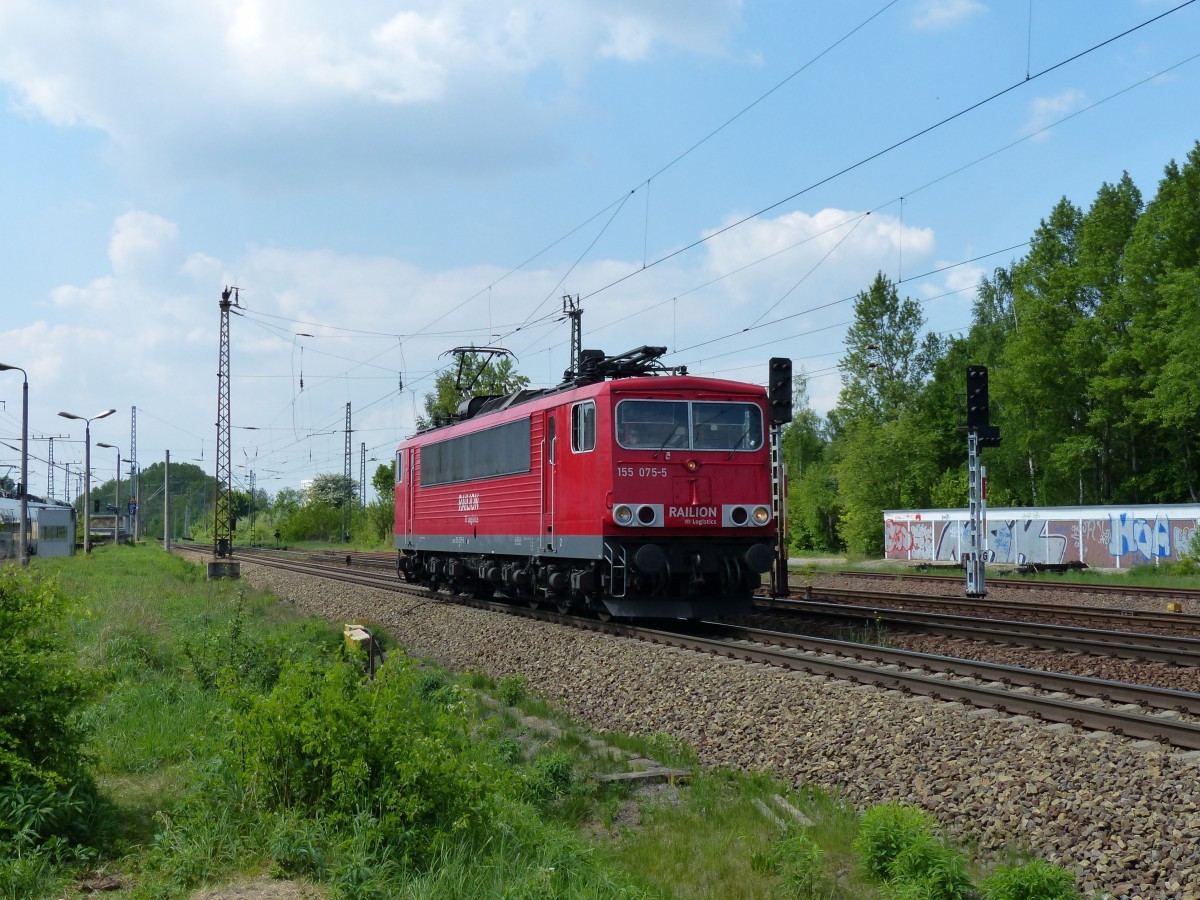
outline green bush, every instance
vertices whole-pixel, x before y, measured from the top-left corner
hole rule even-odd
[[[465,704],[422,699],[420,671],[414,662],[398,656],[385,663],[374,680],[364,682],[356,665],[340,660],[322,669],[310,663],[286,667],[269,696],[244,695],[235,703],[234,736],[229,761],[248,807],[269,812],[298,811],[326,817],[334,829],[354,826],[388,847],[388,858],[419,866],[450,839],[479,832],[493,818],[489,791],[496,780],[491,762],[472,738]]]
[[[799,827],[791,827],[781,840],[776,843],[770,856],[771,870],[777,873],[787,888],[789,896],[811,900],[830,895],[834,883],[823,867],[823,851],[808,831]]]
[[[288,811],[273,817],[270,823],[267,844],[271,860],[271,876],[278,878],[289,878],[300,876],[317,879],[324,875],[330,854],[331,838],[321,818],[311,818],[302,812]]]
[[[91,682],[68,651],[61,632],[69,605],[56,580],[9,566],[0,571],[0,733],[0,897],[31,897],[50,889],[64,864],[94,856],[93,847],[105,842],[111,819],[86,768],[90,758],[85,748],[87,733],[79,714],[92,688]]]
[[[554,751],[538,756],[529,768],[525,784],[526,797],[533,804],[543,806],[554,801],[568,792],[574,781],[574,762],[570,754],[563,751]]]
[[[854,849],[865,873],[878,881],[887,881],[892,877],[894,864],[899,856],[908,848],[932,832],[933,820],[928,814],[919,808],[893,803],[887,803],[869,809],[863,813],[858,833],[854,842]]]
[[[987,879],[980,884],[980,893],[983,900],[1076,900],[1079,896],[1072,873],[1059,867],[1051,865],[1041,860],[1035,860],[1024,865],[998,866]]]
[[[69,786],[83,775],[87,758],[85,747],[86,736],[75,715],[89,694],[90,683],[60,640],[59,632],[69,605],[55,580],[11,567],[0,570],[0,645],[5,649],[0,655],[0,786],[36,782],[55,789]],[[0,841],[7,827],[0,822]]]
[[[919,834],[898,853],[890,867],[890,883],[893,896],[899,900],[963,900],[968,896],[972,886],[964,858],[958,851],[948,846],[940,839],[926,832]]]
[[[519,675],[510,675],[500,679],[497,685],[497,697],[505,706],[518,707],[528,696],[528,683],[526,677]]]

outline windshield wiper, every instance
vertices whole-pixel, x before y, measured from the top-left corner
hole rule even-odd
[[[683,426],[675,425],[667,435],[660,447],[656,450],[652,456],[652,459],[657,459],[660,453],[665,449],[667,445],[680,431]]]
[[[747,425],[739,439],[730,450],[727,456],[727,461],[732,458],[733,454],[736,452],[749,436],[751,431],[749,425]]]

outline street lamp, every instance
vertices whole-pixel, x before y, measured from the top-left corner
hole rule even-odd
[[[115,413],[115,409],[111,408],[91,417],[86,417],[61,411],[57,415],[68,419],[85,421],[85,465],[84,482],[85,486],[84,505],[84,555],[90,554],[90,428],[91,421],[103,418]]]
[[[117,454],[114,502],[114,527],[113,531],[114,537],[113,543],[114,547],[119,546],[119,521],[120,517],[119,484],[121,468],[121,456],[119,447],[115,445],[102,442],[98,442],[97,446],[115,450]]]
[[[28,515],[28,377],[24,369],[18,366],[0,364],[0,371],[18,370],[22,372],[23,378],[22,409],[21,475],[21,494],[19,500],[19,517],[20,521],[19,552],[20,566],[25,567],[29,563],[28,545],[29,520]]]

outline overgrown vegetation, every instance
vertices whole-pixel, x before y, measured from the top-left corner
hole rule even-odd
[[[707,896],[841,898],[965,896],[967,864],[919,811],[886,806],[862,816],[816,790],[794,793],[764,775],[700,770],[694,750],[670,735],[605,735],[603,746],[533,693],[522,676],[454,675],[394,651],[372,681],[329,624],[300,618],[242,583],[206,582],[198,568],[153,548],[104,547],[88,558],[36,561],[34,573],[3,570],[0,638],[8,649],[0,667],[0,898],[59,896],[69,880],[114,873],[121,885],[117,897],[180,898],[199,885],[251,873],[313,880],[334,897],[644,897]],[[1037,863],[999,868],[977,888],[987,900],[1071,897],[1071,874]],[[590,776],[624,768],[612,747],[690,771],[689,785],[663,785],[644,794]],[[754,804],[786,793],[816,824],[779,831]]]

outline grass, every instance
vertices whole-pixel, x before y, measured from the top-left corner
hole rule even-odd
[[[391,675],[366,687],[356,675],[339,689],[340,628],[309,618],[240,582],[206,582],[202,568],[148,546],[97,548],[90,558],[35,560],[35,569],[55,576],[77,603],[64,637],[96,682],[95,698],[82,715],[91,731],[92,768],[106,803],[105,839],[80,856],[30,860],[19,891],[6,893],[0,865],[0,896],[60,896],[87,871],[120,872],[125,886],[108,896],[145,900],[184,897],[197,886],[261,874],[310,878],[341,897],[684,898],[748,897],[873,898],[891,894],[862,873],[855,849],[859,818],[851,807],[816,789],[794,789],[762,774],[702,769],[692,748],[668,735],[590,734],[530,691],[524,678],[447,673],[432,663],[390,654]],[[328,767],[353,781],[363,775],[358,750],[379,740],[396,741],[386,756],[405,786],[347,807],[346,792],[272,805],[262,787],[271,778],[289,795]],[[688,782],[643,791],[591,777],[625,767],[609,747],[690,772]],[[754,804],[783,794],[814,823],[782,832]],[[434,828],[420,846],[434,849],[429,859],[400,852],[418,831],[397,831],[386,823],[402,810],[411,829]],[[430,820],[424,813],[448,802],[459,811],[456,821]],[[418,720],[434,729],[421,735],[406,729]],[[449,793],[421,794],[444,781]],[[306,745],[292,740],[291,730],[309,735]],[[271,769],[275,758],[294,774]],[[463,806],[461,790],[478,792]],[[326,726],[315,718],[333,712]]]

